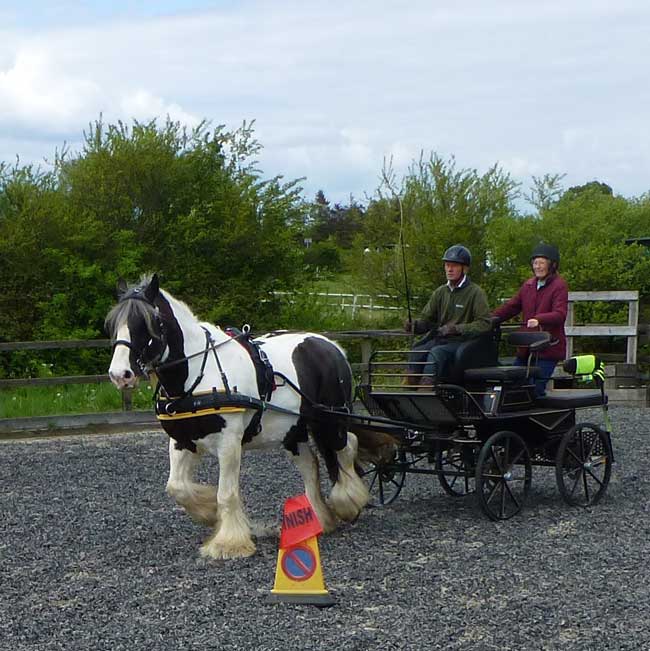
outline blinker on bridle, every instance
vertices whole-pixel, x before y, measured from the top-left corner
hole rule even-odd
[[[161,351],[150,360],[144,360],[144,353],[154,341],[154,337],[152,336],[143,350],[139,351],[132,342],[124,339],[117,339],[112,342],[112,347],[113,353],[118,345],[126,346],[133,353],[139,370],[144,377],[148,379],[148,371],[155,370],[159,367],[159,362],[167,347],[164,324],[159,314],[159,309],[141,293],[138,287],[129,295],[121,297],[120,302],[131,299],[143,301],[148,304],[154,309],[156,321],[160,332],[160,337],[155,337],[161,342]]]

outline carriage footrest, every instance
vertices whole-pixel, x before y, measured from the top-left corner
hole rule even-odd
[[[535,406],[551,408],[559,408],[566,409],[583,407],[598,406],[603,405],[603,399],[600,391],[578,390],[563,390],[559,391],[550,391],[544,396],[535,399]]]

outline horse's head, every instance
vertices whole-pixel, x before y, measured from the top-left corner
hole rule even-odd
[[[129,289],[123,280],[118,283],[118,302],[107,315],[105,325],[113,344],[113,354],[109,370],[109,378],[118,389],[133,387],[137,383],[138,377],[143,375],[161,361],[167,347],[164,325],[159,313],[159,309],[156,303],[160,293],[158,277],[154,273],[153,278]]]

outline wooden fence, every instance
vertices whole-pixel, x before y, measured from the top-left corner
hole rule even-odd
[[[567,336],[567,357],[571,357],[573,353],[573,337],[583,336],[590,337],[619,336],[627,338],[626,359],[627,364],[637,364],[639,301],[638,291],[594,291],[592,292],[569,292],[569,304],[565,328]],[[626,302],[628,306],[628,325],[575,325],[575,302],[594,302],[596,301],[607,302]]]

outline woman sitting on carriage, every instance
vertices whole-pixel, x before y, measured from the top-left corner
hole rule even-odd
[[[539,330],[549,332],[552,341],[549,347],[537,353],[536,366],[541,370],[541,376],[535,380],[535,396],[540,397],[545,395],[546,387],[557,363],[566,357],[566,338],[564,326],[567,314],[568,294],[568,287],[566,282],[558,273],[560,258],[558,249],[552,245],[540,242],[532,251],[530,259],[533,277],[525,281],[515,296],[491,313],[499,323],[521,314],[523,323],[522,330]],[[528,349],[518,349],[515,365],[527,366],[528,362],[527,357]]]

